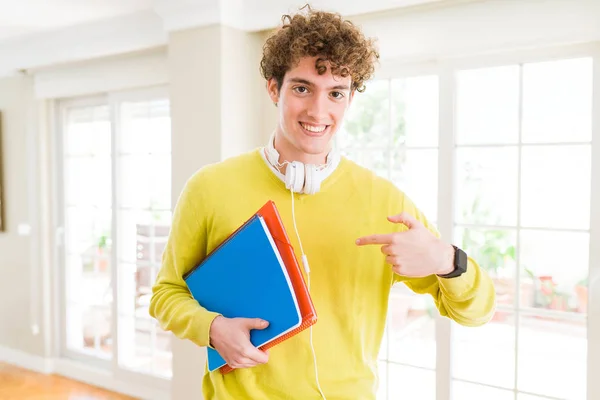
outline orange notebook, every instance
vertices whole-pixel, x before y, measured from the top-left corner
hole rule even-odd
[[[255,213],[262,216],[276,244],[278,250],[285,265],[291,281],[297,299],[302,321],[298,327],[282,336],[258,348],[262,350],[266,350],[286,340],[303,331],[313,325],[317,322],[317,315],[308,289],[292,246],[275,204],[273,201],[268,201]],[[230,365],[225,365],[219,369],[224,375],[234,370]]]

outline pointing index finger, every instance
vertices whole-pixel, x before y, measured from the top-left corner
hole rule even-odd
[[[365,236],[357,239],[356,242],[357,245],[382,244],[390,244],[392,240],[392,234],[372,234],[374,235]]]

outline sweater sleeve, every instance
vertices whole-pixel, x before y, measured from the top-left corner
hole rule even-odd
[[[404,277],[394,274],[394,282],[402,281],[413,291],[420,294],[430,294],[433,298],[440,315],[445,316],[464,326],[478,326],[483,325],[491,319],[495,311],[496,294],[493,282],[485,270],[472,258],[468,256],[467,272],[455,278],[442,278],[436,275],[432,275],[421,278],[412,278]],[[425,216],[408,197],[403,196],[402,209],[412,215],[426,226],[431,232],[440,237],[438,230],[429,222]]]
[[[162,258],[162,263],[152,290],[152,295],[149,311],[150,315],[155,318],[163,329],[172,332],[176,337],[189,340],[200,346],[208,346],[210,326],[212,322],[219,314],[203,308],[192,296],[183,278],[184,274],[200,263],[206,254],[207,242],[207,215],[202,211],[205,205],[201,197],[202,192],[197,174],[186,183],[174,210],[171,229]]]

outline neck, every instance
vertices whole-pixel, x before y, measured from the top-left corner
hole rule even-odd
[[[310,164],[323,165],[327,163],[327,155],[331,149],[324,153],[312,154],[306,153],[301,151],[296,148],[284,138],[280,134],[276,134],[274,140],[274,147],[279,154],[279,158],[278,162],[282,165],[281,172],[284,173],[287,165],[283,163],[287,162],[298,161],[304,164]]]

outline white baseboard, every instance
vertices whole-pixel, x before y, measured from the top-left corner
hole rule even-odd
[[[118,379],[109,372],[78,361],[61,359],[55,360],[55,373],[78,381],[137,398],[147,400],[167,400],[170,398],[169,391],[162,388],[153,387],[153,385],[145,385],[125,379]]]
[[[17,366],[29,370],[46,374],[52,373],[54,369],[53,360],[39,356],[30,354],[19,350],[15,350],[7,347],[0,346],[0,362],[2,362]]]
[[[111,372],[95,367],[91,366],[83,362],[74,360],[45,358],[40,356],[33,355],[22,351],[0,346],[0,362],[11,364],[29,370],[46,374],[56,374],[71,379],[108,390],[141,399],[148,400],[168,400],[170,397],[170,390],[164,385],[159,388],[148,385],[133,382],[127,379],[117,379]]]

